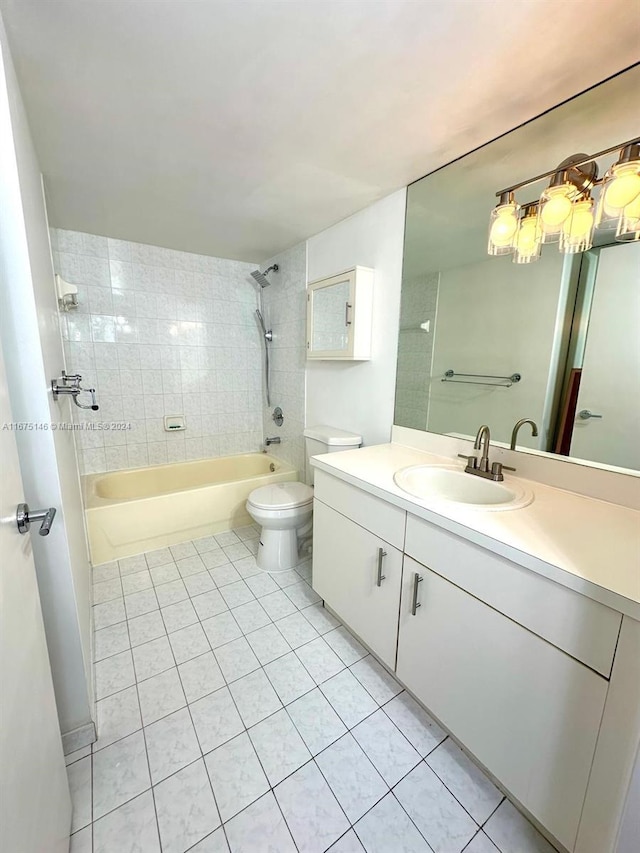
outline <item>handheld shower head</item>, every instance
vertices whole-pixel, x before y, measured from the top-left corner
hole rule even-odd
[[[272,271],[278,271],[279,267],[278,264],[274,264],[263,272],[259,270],[252,271],[251,275],[254,279],[260,286],[262,289],[268,286],[272,283],[266,279],[266,275]]]

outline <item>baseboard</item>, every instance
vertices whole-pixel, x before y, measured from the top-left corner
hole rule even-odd
[[[96,728],[94,722],[91,722],[75,729],[62,735],[63,753],[67,755],[95,742],[97,738]]]

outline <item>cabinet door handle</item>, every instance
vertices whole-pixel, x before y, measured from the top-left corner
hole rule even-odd
[[[418,608],[422,606],[418,600],[418,593],[419,583],[423,581],[423,577],[417,572],[413,573],[413,590],[412,597],[411,614],[415,616]]]
[[[387,553],[381,546],[378,549],[377,574],[376,585],[380,588],[382,581],[387,578],[382,572],[383,560]]]
[[[352,322],[349,316],[349,312],[352,307],[352,305],[347,301],[345,304],[345,326],[349,326]]]

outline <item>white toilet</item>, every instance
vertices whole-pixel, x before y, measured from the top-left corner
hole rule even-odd
[[[261,487],[250,493],[246,506],[247,511],[261,527],[260,542],[256,559],[258,567],[267,572],[287,571],[299,564],[299,541],[301,536],[311,531],[313,492],[311,486],[298,482],[282,482]],[[362,436],[329,426],[321,425],[304,429],[307,457],[357,448],[362,444]],[[313,484],[313,468],[307,464],[307,480]]]

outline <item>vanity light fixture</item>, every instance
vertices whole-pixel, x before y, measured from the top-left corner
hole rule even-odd
[[[542,243],[558,242],[561,253],[570,254],[580,253],[592,247],[595,228],[615,230],[615,239],[619,241],[640,241],[640,138],[591,154],[576,154],[564,160],[554,169],[495,193],[499,200],[490,217],[488,255],[513,254],[513,263],[530,263],[540,257]],[[546,178],[551,179],[538,201],[519,204],[515,198],[515,192]],[[598,179],[597,159],[618,150],[618,158],[602,179]],[[591,193],[596,186],[600,191],[597,204]]]

